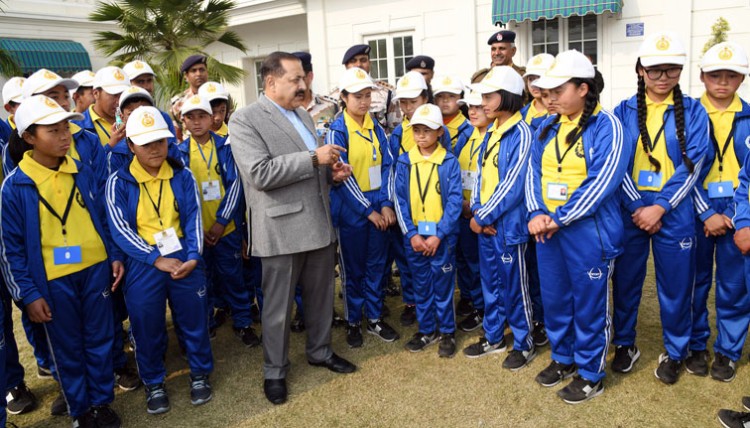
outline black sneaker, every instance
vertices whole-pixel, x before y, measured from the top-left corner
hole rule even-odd
[[[37,365],[37,377],[40,379],[52,379],[53,377],[52,373],[50,369],[39,365]]]
[[[168,412],[170,409],[168,395],[163,383],[159,384],[147,385],[145,389],[147,400],[147,412],[150,414],[160,414]]]
[[[291,324],[290,329],[292,332],[296,333],[300,333],[305,331],[305,326],[302,314],[297,310]]]
[[[399,287],[392,278],[390,278],[387,285],[385,292],[386,296],[391,297],[395,297],[401,295],[401,293]]]
[[[360,324],[348,324],[347,327],[347,332],[346,341],[350,348],[360,348],[363,344],[363,340],[361,328]]]
[[[35,396],[23,381],[18,386],[8,391],[6,396],[7,404],[7,412],[14,415],[26,413],[35,409],[37,405],[37,400]]]
[[[477,358],[495,353],[503,352],[506,350],[506,346],[505,339],[501,339],[498,343],[494,344],[490,344],[488,340],[484,337],[481,337],[478,342],[468,346],[463,351],[464,355],[469,358]]]
[[[332,320],[332,327],[343,327],[347,325],[347,323],[345,319],[341,316],[334,310]]]
[[[216,328],[220,327],[224,324],[225,324],[227,320],[229,317],[229,312],[227,309],[223,308],[218,308],[214,313],[214,320],[216,324]]]
[[[136,370],[132,369],[127,366],[120,368],[115,370],[115,384],[121,389],[125,391],[130,391],[138,388],[141,384],[141,380]]]
[[[701,376],[708,376],[708,364],[709,354],[707,350],[703,350],[701,351],[689,351],[688,356],[685,361],[685,367],[687,372],[694,375]]]
[[[575,364],[570,364],[566,365],[556,361],[552,360],[550,364],[535,377],[536,382],[545,387],[551,387],[557,385],[565,379],[572,377],[578,372]]]
[[[578,404],[589,400],[603,393],[604,389],[603,383],[601,380],[597,382],[588,381],[580,376],[575,376],[572,382],[556,393],[568,404]]]
[[[508,355],[505,359],[503,363],[503,367],[510,370],[514,372],[519,370],[526,366],[537,356],[536,352],[534,347],[527,351],[514,350],[510,351]]]
[[[62,392],[60,392],[51,405],[50,410],[50,414],[53,416],[63,416],[68,415],[68,408],[67,403],[64,396]]]
[[[405,305],[404,309],[400,316],[400,321],[401,325],[405,327],[413,325],[417,321],[416,312],[416,305]]]
[[[611,366],[613,371],[621,373],[627,373],[632,370],[633,366],[640,356],[640,352],[638,348],[634,346],[623,346],[617,345],[615,348],[615,356]]]
[[[736,363],[729,358],[716,351],[714,360],[712,364],[710,374],[713,379],[725,382],[731,382],[735,378],[736,372]]]
[[[742,412],[737,412],[725,409],[721,409],[718,413],[718,419],[722,426],[726,428],[744,428],[750,426],[750,413]]]
[[[99,428],[119,428],[122,424],[119,416],[107,405],[103,405],[99,406],[92,406],[89,412],[95,423],[95,426]]]
[[[654,372],[655,376],[664,383],[670,385],[677,382],[682,364],[682,362],[673,360],[665,353],[663,353],[659,356],[658,365]]]
[[[533,322],[533,329],[531,333],[532,338],[532,342],[535,347],[539,347],[547,345],[549,342],[544,323],[540,322]]]
[[[212,389],[209,380],[208,375],[196,375],[190,374],[190,381],[191,388],[190,392],[191,402],[195,406],[204,404],[208,402],[212,399]]]
[[[405,344],[405,348],[411,352],[419,352],[438,341],[439,337],[436,333],[425,334],[418,332]]]
[[[455,356],[456,352],[456,348],[455,333],[447,333],[441,335],[439,343],[438,355],[442,358],[451,358]]]
[[[97,428],[97,424],[91,411],[86,411],[83,415],[73,418],[72,425],[73,428]]]
[[[472,314],[474,310],[472,302],[470,299],[461,297],[456,307],[456,317],[467,317]]]
[[[251,326],[246,327],[238,329],[234,329],[235,335],[240,338],[242,342],[247,348],[251,348],[256,347],[260,345],[260,339],[256,334]]]
[[[459,329],[465,332],[470,332],[475,330],[482,326],[483,317],[483,313],[477,310],[473,310],[472,313],[459,323],[458,326]]]
[[[392,342],[400,338],[399,334],[389,325],[385,321],[379,320],[375,322],[368,322],[367,327],[367,332],[377,337],[386,342]]]

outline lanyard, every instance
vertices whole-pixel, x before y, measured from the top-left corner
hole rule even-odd
[[[474,148],[477,140],[482,140],[482,138],[476,138],[478,139],[473,139],[471,140],[470,153],[469,163],[471,164],[472,163],[475,156],[482,146],[481,144],[477,145],[476,149]]]
[[[63,238],[65,245],[67,245],[66,230],[66,224],[76,190],[76,186],[74,182],[69,196],[66,205],[62,218],[41,194],[38,195],[40,201],[53,216],[59,220],[62,226],[62,232]]]
[[[108,131],[103,126],[100,122],[95,122],[98,127],[102,130],[107,137],[108,138],[110,138],[110,135]]]
[[[651,153],[653,153],[654,149],[665,129],[667,118],[670,110],[666,110],[663,116],[663,120],[662,124],[657,133],[655,138],[649,143],[647,145],[649,149],[648,154],[650,158]]]
[[[484,169],[486,161],[496,146],[498,146],[501,142],[509,133],[506,132],[485,152],[483,157],[482,166]],[[492,136],[492,132],[490,132],[490,134],[488,138],[488,143]]]
[[[732,122],[731,128],[724,143],[723,148],[720,148],[714,132],[714,126],[713,121],[709,118],[710,137],[716,152],[716,157],[719,163],[718,169],[720,173],[723,172],[723,163],[724,157],[732,139],[735,131],[736,125],[736,113]]]
[[[143,188],[145,191],[154,209],[157,214],[161,228],[164,230],[164,226],[161,217],[160,210],[162,198],[164,180],[160,180],[160,184],[158,200],[158,204],[154,202],[153,198],[152,198],[148,189],[145,183],[142,183]]]
[[[420,174],[418,165],[415,165],[417,182],[419,192],[418,193],[420,198],[423,217],[425,214],[425,204],[427,193],[428,192],[431,179],[437,165],[433,163],[426,183],[423,189],[421,182]]]
[[[215,146],[213,141],[213,137],[209,137],[212,144],[209,158],[207,161],[201,146],[201,144],[196,141],[196,144],[201,155],[203,159],[206,164],[208,177],[210,180],[211,172],[211,165],[212,163],[215,150]]]
[[[377,161],[377,153],[373,137],[372,130],[369,130],[369,138],[366,137],[358,131],[355,132],[356,134],[365,140],[369,142],[372,148],[372,159],[373,161]]]
[[[571,144],[568,147],[565,151],[561,156],[559,145],[559,126],[558,131],[555,136],[555,146],[556,158],[558,163],[557,168],[557,172],[560,173],[562,172],[562,164],[564,160],[567,155],[576,145],[578,141],[575,141]]]

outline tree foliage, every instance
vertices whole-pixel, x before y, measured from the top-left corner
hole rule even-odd
[[[129,0],[117,2],[99,2],[88,18],[96,22],[117,22],[118,31],[98,31],[93,42],[96,49],[106,56],[113,58],[112,64],[119,65],[138,59],[145,61],[151,65],[156,75],[156,98],[163,103],[185,88],[185,81],[179,69],[184,59],[193,54],[202,54],[208,58],[209,79],[235,84],[240,83],[245,75],[243,69],[222,63],[205,52],[206,47],[214,43],[221,43],[246,53],[246,47],[238,35],[228,29],[229,12],[234,6],[233,0]]]
[[[719,17],[716,22],[712,26],[711,37],[705,44],[703,48],[703,53],[704,53],[713,46],[720,43],[727,41],[728,37],[727,33],[730,31],[730,26],[728,22],[723,17]]]

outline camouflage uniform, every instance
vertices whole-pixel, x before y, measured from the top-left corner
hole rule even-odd
[[[394,99],[395,93],[395,88],[385,81],[376,81],[377,88],[372,90],[372,100],[370,110],[372,116],[384,129],[388,135],[401,123],[402,117],[398,101]],[[340,99],[340,92],[338,88],[334,88],[327,98],[336,99]]]
[[[329,97],[313,94],[312,100],[306,108],[312,117],[315,124],[317,135],[320,138],[325,138],[331,124],[336,116],[339,109],[335,99]]]

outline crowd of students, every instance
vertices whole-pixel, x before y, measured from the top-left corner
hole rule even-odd
[[[698,100],[684,95],[678,84],[688,53],[676,34],[662,32],[645,37],[634,63],[638,92],[609,112],[598,103],[604,81],[586,56],[574,50],[531,57],[523,74],[508,65],[495,66],[468,82],[455,75],[433,75],[434,60],[418,57],[390,95],[402,118],[391,130],[385,114],[373,115],[373,92],[383,88],[368,75],[367,48],[349,49],[338,89],[340,110],[325,130],[324,143],[343,147],[341,160],[352,167],[352,177],[330,191],[333,223],[338,229],[346,341],[351,348],[364,347],[363,330],[386,342],[398,341],[401,335],[387,322],[384,301],[394,259],[399,269],[404,307],[400,324],[419,326],[403,346],[414,353],[437,343],[440,358],[457,355],[456,332],[484,328],[480,339],[463,349],[465,357],[476,358],[507,350],[506,325],[514,338],[502,366],[511,371],[523,370],[549,342],[550,362],[535,378],[546,388],[573,379],[556,393],[567,403],[581,403],[602,394],[609,345],[615,348],[611,371],[628,374],[641,355],[636,343],[636,321],[649,253],[653,251],[664,344],[654,375],[667,385],[678,381],[681,371],[726,382],[733,380],[750,322],[750,296],[744,254],[750,253],[750,206],[746,157],[750,144],[750,107],[736,93],[749,70],[746,50],[731,41],[714,46],[700,59],[704,94]],[[261,344],[252,327],[254,308],[262,308],[256,269],[246,257],[246,205],[231,148],[226,115],[231,109],[227,92],[219,82],[204,82],[197,93],[180,99],[178,118],[156,109],[152,93],[154,72],[148,64],[137,60],[121,68],[110,66],[66,79],[46,69],[7,82],[1,94],[10,119],[2,125],[3,184],[0,199],[0,262],[5,286],[1,288],[5,345],[0,381],[8,392],[9,413],[29,412],[37,403],[25,384],[13,331],[12,302],[20,309],[27,337],[34,349],[39,374],[59,382],[61,393],[51,413],[71,415],[74,427],[120,427],[120,418],[110,407],[115,386],[130,390],[145,385],[147,411],[154,415],[170,410],[164,363],[167,342],[165,307],[169,305],[177,340],[190,369],[190,403],[200,406],[214,397],[209,378],[214,366],[210,341],[225,314],[231,314],[234,331],[245,347]],[[710,366],[707,298],[716,271],[716,341]],[[745,413],[721,411],[720,421],[731,428],[750,420]],[[124,344],[133,348],[137,373],[129,365]],[[188,68],[206,61],[192,56]],[[456,286],[462,298],[453,304]]]

